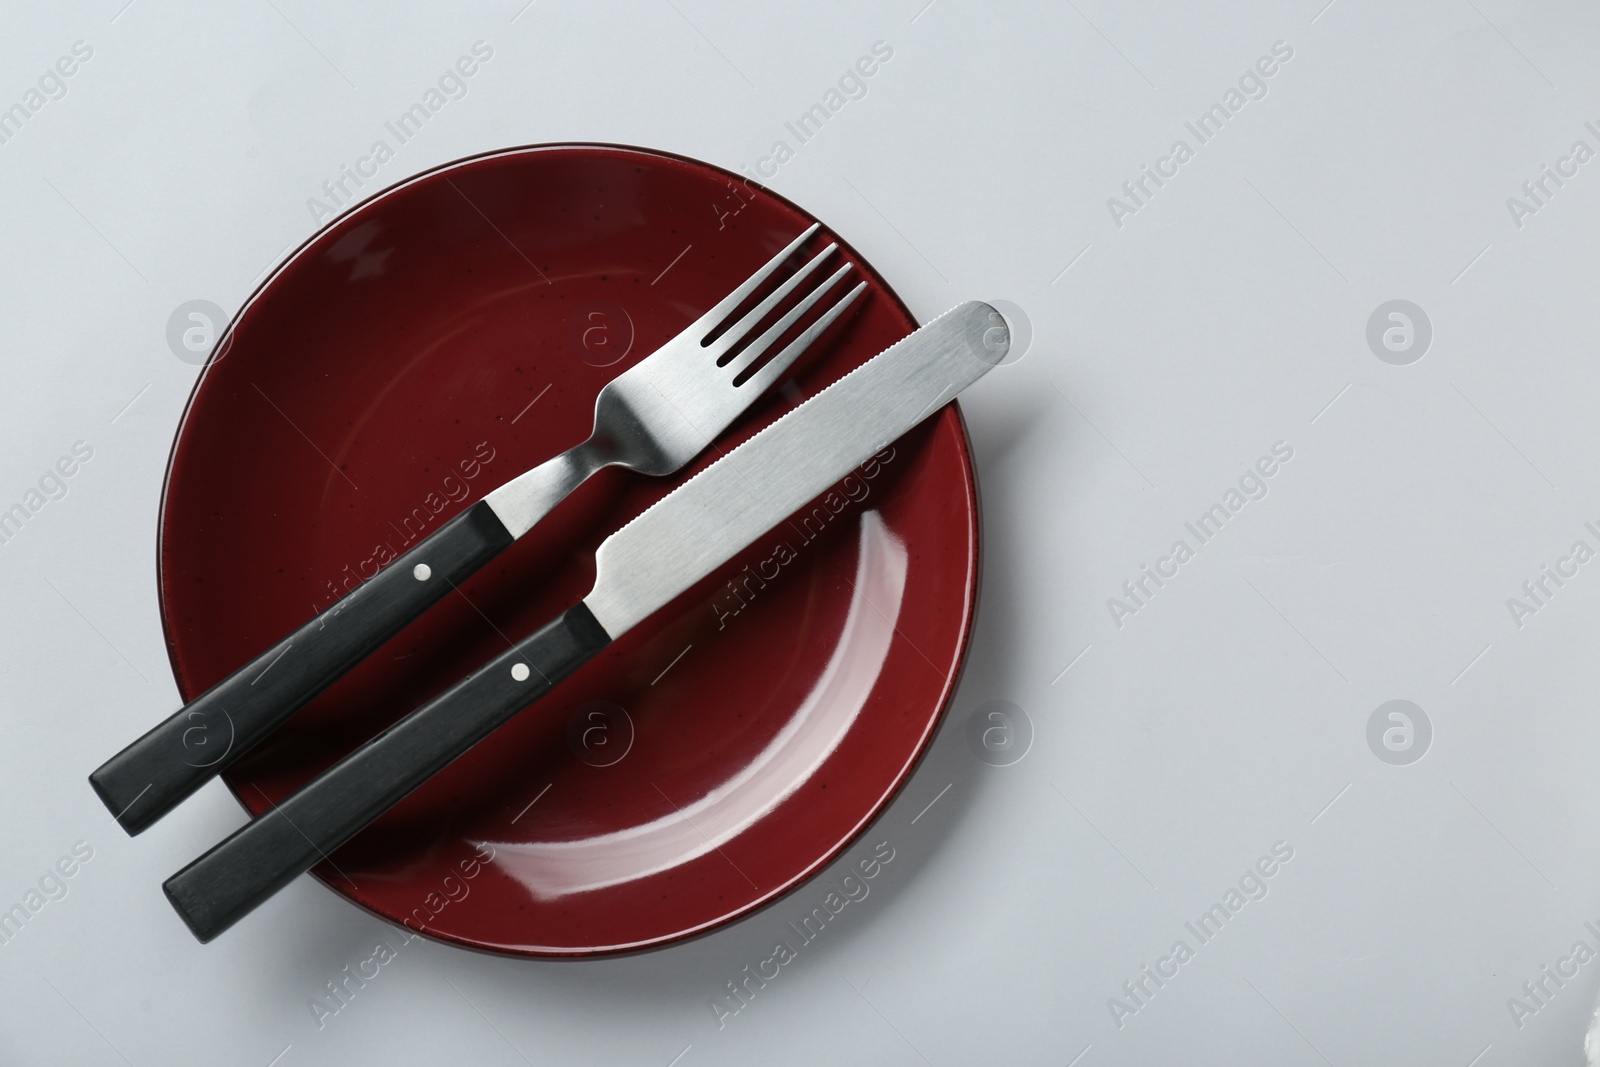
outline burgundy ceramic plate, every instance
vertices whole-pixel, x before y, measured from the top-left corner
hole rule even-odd
[[[791,204],[708,165],[645,151],[602,146],[549,146],[503,152],[447,166],[380,194],[316,236],[272,276],[240,314],[196,387],[174,448],[161,518],[160,587],[169,650],[182,696],[193,698],[497,484],[587,436],[601,385],[682,329],[813,220]],[[313,873],[371,912],[460,945],[520,955],[582,955],[644,948],[702,932],[777,899],[842,851],[890,801],[928,743],[958,677],[977,594],[977,514],[973,474],[959,413],[952,405],[622,640],[375,823]],[[243,805],[258,814],[391,722],[585,595],[594,577],[593,548],[680,481],[604,470],[524,539],[291,720],[226,775]],[[717,445],[726,449],[915,327],[900,299],[853,250],[843,248],[870,284],[856,311]]]

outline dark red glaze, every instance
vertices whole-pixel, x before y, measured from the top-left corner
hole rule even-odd
[[[688,324],[813,220],[790,203],[705,164],[634,149],[556,145],[503,152],[447,166],[396,187],[341,218],[281,266],[245,308],[196,388],[172,454],[161,520],[160,587],[168,645],[180,691],[188,700],[334,600],[334,590],[508,478],[587,436],[598,389]],[[871,477],[858,473],[854,502],[825,523],[780,526],[725,569],[625,636],[560,688],[429,782],[313,873],[373,913],[469,947],[521,955],[586,955],[647,947],[704,931],[778,898],[843,850],[889,802],[926,746],[955,686],[975,605],[978,554],[975,485],[960,415],[953,405],[899,443]],[[535,530],[289,722],[226,776],[252,813],[286,795],[386,725],[579,599],[591,588],[598,542],[680,482],[611,470],[599,473]],[[708,810],[703,799],[765,752],[792,752],[776,743],[835,656],[862,661],[833,680],[853,677],[863,701],[835,748],[770,810],[741,795]],[[717,445],[726,448],[915,328],[909,312],[868,264],[844,248],[871,285],[856,313]],[[881,657],[865,656],[867,628],[840,642],[857,581],[864,510],[874,510],[906,559],[899,611]],[[584,866],[621,878],[598,888],[538,897],[506,862],[526,844],[593,839]],[[677,810],[732,828],[716,848],[655,870],[616,842],[627,831],[670,851],[685,829]],[[626,709],[635,737],[620,762],[593,767],[625,731],[589,735],[596,752],[581,760],[570,743],[597,700]],[[814,701],[806,729],[828,715],[857,703]],[[579,869],[534,858],[535,879]],[[478,864],[482,841],[499,845],[495,859]],[[779,779],[751,775],[753,795]]]

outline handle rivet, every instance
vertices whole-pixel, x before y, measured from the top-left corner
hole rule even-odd
[[[432,571],[429,565],[425,563],[419,563],[413,569],[413,575],[416,580],[421,581],[427,581],[431,576]]]
[[[510,673],[514,680],[520,682],[527,680],[530,675],[530,668],[524,663],[517,663],[512,666]]]

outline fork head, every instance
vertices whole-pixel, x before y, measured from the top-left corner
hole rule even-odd
[[[813,287],[742,349],[736,347],[809,279],[838,248],[832,242],[731,324],[732,315],[820,228],[815,223],[706,313],[645,359],[608,383],[597,397],[594,430],[585,446],[598,452],[604,465],[621,465],[645,474],[664,475],[677,470],[700,452],[780,376],[866,289],[864,280],[822,309],[812,322],[763,365],[750,370],[780,338],[820,304],[852,268],[847,261]]]

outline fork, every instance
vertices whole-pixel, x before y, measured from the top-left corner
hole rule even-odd
[[[864,280],[828,306],[783,349],[757,368],[758,360],[826,296],[852,268],[846,261],[742,348],[737,347],[838,250],[832,242],[729,326],[732,316],[820,227],[813,224],[722,300],[652,354],[606,384],[597,397],[592,431],[588,439],[499,486],[384,567],[373,577],[142,736],[89,775],[92,786],[125,831],[135,835],[150,826],[527,531],[597,470],[614,465],[657,477],[677,471],[704,448],[781,375],[863,293]]]

